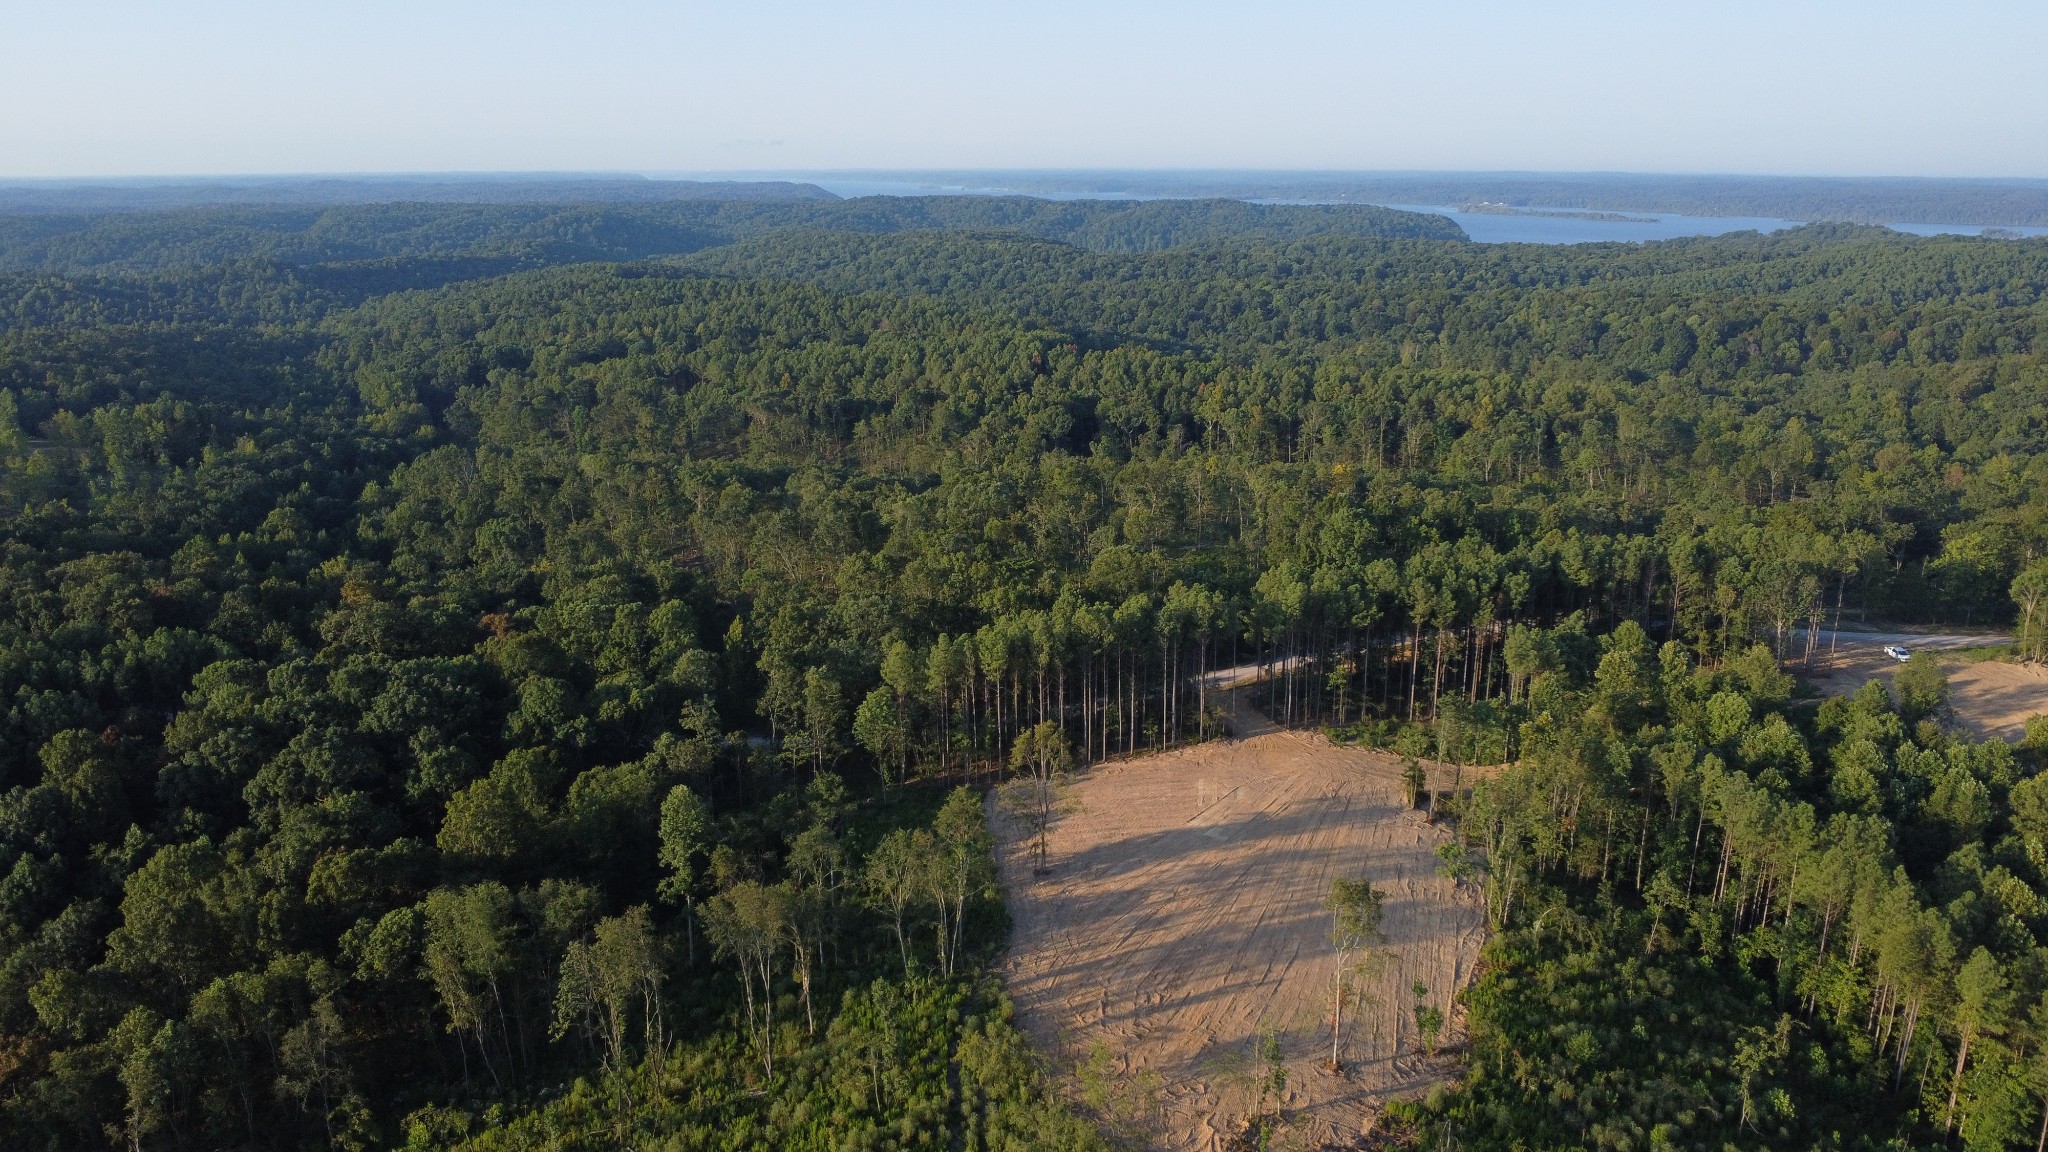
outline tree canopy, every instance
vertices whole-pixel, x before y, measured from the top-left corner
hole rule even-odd
[[[1049,822],[1067,768],[1222,734],[1214,672],[1249,668],[1269,716],[1455,763],[1516,763],[1450,809],[1499,931],[1470,1008],[1470,1082],[1404,1120],[1482,1147],[1851,1147],[2024,1144],[2041,1114],[2048,818],[2034,745],[1975,744],[1941,727],[1939,668],[1824,704],[1796,696],[1796,674],[1841,620],[2014,625],[2036,649],[2048,514],[2048,244],[1823,228],[1636,247],[1482,248],[1404,214],[1197,202],[1142,206],[920,201],[236,209],[1,223],[0,417],[0,1144],[26,1148],[578,1148],[1103,1147],[1017,1033],[986,964],[1003,940],[978,790],[1020,778]]]

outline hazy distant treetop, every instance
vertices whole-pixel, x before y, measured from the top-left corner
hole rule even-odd
[[[2048,179],[1877,178],[1583,173],[1277,172],[1237,171],[1189,172],[1043,172],[980,174],[1016,191],[1033,194],[1112,193],[1153,196],[1195,196],[1440,205],[1482,202],[1569,209],[1658,211],[1707,216],[1754,216],[1796,220],[1886,224],[1903,222],[1993,225],[2048,225]],[[915,173],[918,178],[956,183],[977,178],[972,173]]]
[[[1143,252],[1220,239],[1287,241],[1319,236],[1464,240],[1464,232],[1447,218],[1360,205],[1273,206],[1229,200],[1054,201],[1021,197],[954,196],[803,200],[694,199],[659,203],[388,203],[339,205],[210,206],[143,212],[0,214],[0,268],[141,273],[249,258],[296,266],[399,259],[486,262],[488,267],[437,270],[418,286],[536,266],[681,254],[794,228],[871,234],[930,229],[1009,232],[1101,251]]]
[[[695,200],[793,201],[838,199],[831,193],[812,184],[783,181],[710,181],[649,179],[635,174],[568,175],[492,174],[443,174],[414,176],[288,176],[175,180],[35,181],[0,182],[0,213],[66,213],[157,210],[213,205],[337,205],[405,202],[422,203],[520,204],[579,202],[635,203]]]

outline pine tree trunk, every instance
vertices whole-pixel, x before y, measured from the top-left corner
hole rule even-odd
[[[1951,1089],[1946,1110],[1944,1128],[1945,1133],[1953,1131],[1955,1112],[1959,1095],[1960,1083],[1972,1038],[1966,1034],[1962,1037],[1955,1067],[1952,1078]]]

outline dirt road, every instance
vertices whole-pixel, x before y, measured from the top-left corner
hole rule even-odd
[[[1094,1054],[1134,1096],[1156,1088],[1156,1111],[1140,1121],[1157,1148],[1219,1149],[1254,1104],[1261,1067],[1252,1055],[1262,1029],[1278,1033],[1289,1073],[1285,1104],[1292,1128],[1314,1142],[1357,1137],[1378,1100],[1420,1090],[1444,1075],[1443,1064],[1425,1058],[1415,1034],[1415,983],[1426,985],[1428,1001],[1449,1014],[1453,992],[1470,978],[1484,930],[1479,895],[1435,874],[1434,848],[1449,837],[1403,803],[1398,757],[1334,746],[1318,735],[1280,731],[1244,710],[1234,720],[1242,738],[1095,768],[1076,784],[1077,809],[1051,835],[1050,874],[1033,877],[1015,828],[1004,828],[1000,855],[1015,931],[1004,974],[1027,1032],[1068,1069]],[[1361,979],[1368,1007],[1348,1004],[1342,1075],[1328,1070],[1333,982],[1338,968],[1322,901],[1338,877],[1365,877],[1386,894],[1383,955],[1377,972]]]
[[[1980,739],[2016,741],[2023,736],[2027,719],[2048,712],[2048,671],[2038,666],[1992,661],[1949,661],[1943,663],[1949,679],[1953,718]],[[1802,670],[1815,686],[1828,695],[1851,693],[1872,678],[1889,683],[1899,664],[1881,651],[1885,645],[1902,645],[1913,651],[1943,652],[2007,643],[2011,637],[1997,634],[1950,634],[1842,632],[1837,636],[1825,631],[1819,635],[1813,669]],[[1832,640],[1837,651],[1831,655],[1827,651]]]

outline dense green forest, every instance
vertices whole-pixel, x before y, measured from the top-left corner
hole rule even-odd
[[[1147,251],[1207,240],[1288,240],[1314,236],[1462,238],[1462,231],[1446,218],[1361,206],[1272,207],[1229,200],[1059,202],[1016,197],[874,197],[851,200],[687,200],[664,203],[424,204],[214,207],[121,214],[0,215],[0,268],[149,272],[236,260],[258,260],[287,267],[419,260],[498,259],[511,268],[689,252],[753,236],[804,230],[881,233],[915,230],[1000,230],[1104,250]]]
[[[1401,1115],[1419,1137],[1472,1148],[2028,1146],[2048,1092],[2048,791],[2034,746],[1975,745],[1942,727],[1938,668],[1825,704],[1797,695],[1795,673],[1838,619],[2010,625],[2048,583],[2048,244],[1820,228],[1644,246],[1479,247],[1401,213],[1228,205],[960,201],[233,209],[0,224],[0,737],[0,1143],[11,1148],[1100,1148],[1122,1137],[1026,1048],[988,966],[1006,931],[980,795],[1050,747],[1082,763],[1218,735],[1207,671],[1258,664],[1273,717],[1467,760],[1516,761],[1459,818],[1498,930],[1471,1004],[1470,1076]]]

